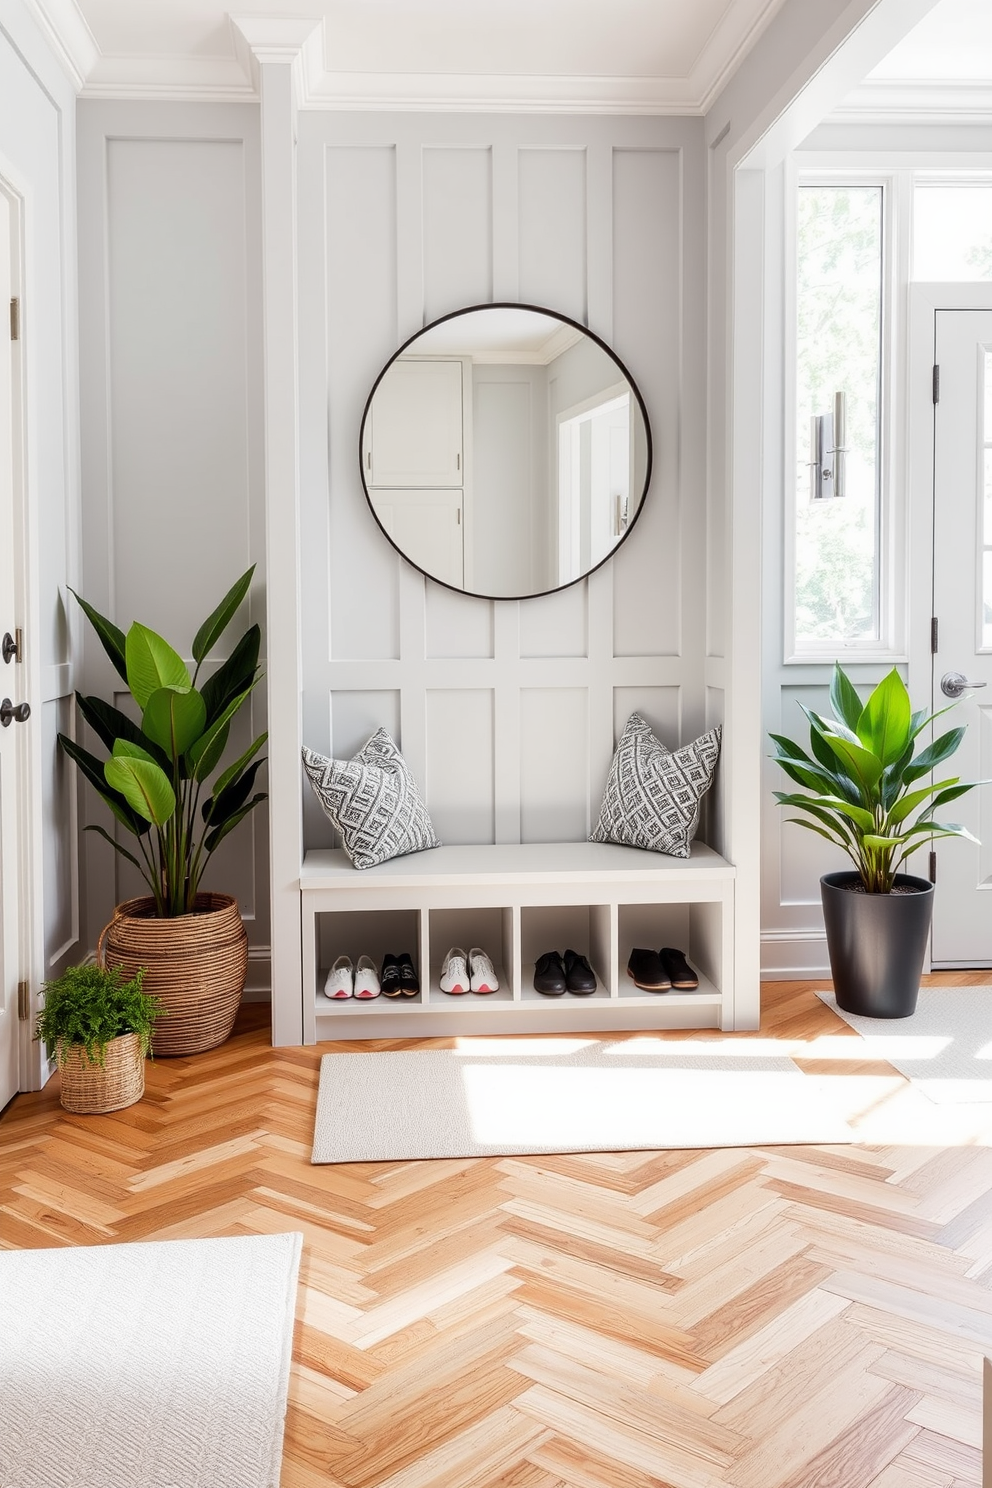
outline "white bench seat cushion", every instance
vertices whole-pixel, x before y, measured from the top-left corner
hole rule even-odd
[[[331,759],[304,747],[302,753],[304,769],[320,804],[342,839],[343,846],[355,868],[364,869],[407,854],[439,846],[428,812],[413,776],[398,747],[384,729],[379,729],[350,761]]]
[[[596,842],[612,842],[688,859],[691,843],[697,831],[701,799],[711,784],[719,756],[721,729],[717,727],[682,748],[671,753],[661,744],[646,721],[635,712],[629,718],[615,750],[597,824],[589,839]]]

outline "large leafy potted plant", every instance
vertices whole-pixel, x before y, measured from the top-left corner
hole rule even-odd
[[[133,700],[139,721],[97,697],[76,695],[80,713],[110,753],[103,761],[62,733],[59,741],[135,844],[132,852],[100,825],[89,826],[141,872],[150,893],[117,906],[113,919],[101,934],[98,951],[107,966],[121,965],[132,976],[140,965],[147,968],[148,990],[158,997],[170,1015],[153,1039],[156,1054],[188,1054],[216,1046],[230,1034],[247,971],[247,938],[235,898],[200,889],[204,871],[218,845],[266,796],[253,790],[265,733],[218,775],[234,719],[258,683],[259,626],[252,624],[214,673],[201,682],[201,669],[248,593],[254,568],[241,576],[198,630],[190,647],[196,666],[193,676],[177,651],[155,632],[135,621],[125,634],[79,595],[75,596]]]
[[[871,1017],[902,1018],[914,1013],[932,913],[933,885],[927,880],[899,871],[907,856],[926,841],[953,836],[973,838],[963,825],[937,821],[934,814],[975,787],[955,776],[924,782],[958,749],[965,729],[951,728],[917,752],[917,739],[941,713],[913,712],[903,679],[894,668],[864,701],[838,663],[834,669],[829,698],[834,716],[826,719],[803,707],[811,728],[809,752],[783,735],[772,734],[778,764],[806,793],[775,791],[778,803],[806,814],[788,818],[840,847],[854,863],[854,870],[826,873],[820,881],[827,942],[836,999],[842,1010]]]
[[[61,1105],[74,1113],[103,1113],[125,1108],[140,1100],[144,1091],[144,1068],[154,1025],[163,1010],[156,999],[143,991],[144,970],[140,969],[127,981],[119,966],[109,970],[97,965],[69,966],[58,978],[45,984],[45,1004],[39,1015],[35,1037],[45,1041],[49,1057],[55,1057],[61,1073]]]

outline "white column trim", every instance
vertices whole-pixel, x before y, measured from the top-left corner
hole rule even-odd
[[[320,29],[313,21],[248,18],[232,21],[249,53],[261,100],[262,270],[265,453],[267,668],[268,691],[271,913],[272,1037],[274,1045],[299,1044],[303,1037],[299,878],[303,848],[300,778],[301,716],[299,398],[296,125],[304,84],[304,50]]]

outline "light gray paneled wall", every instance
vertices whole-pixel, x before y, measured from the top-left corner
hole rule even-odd
[[[251,595],[206,665],[219,665],[247,624],[264,621],[264,507],[261,384],[258,112],[254,107],[83,102],[79,106],[79,185],[84,533],[82,594],[125,630],[136,618],[161,633],[189,660],[193,634],[236,577],[252,563],[258,564]],[[269,914],[267,824],[263,808],[228,838],[212,860],[204,886],[235,894],[250,933],[249,990],[268,985]],[[86,834],[87,932],[91,947],[116,902],[145,890],[138,875],[95,834]],[[121,683],[91,631],[86,632],[83,690],[107,698]],[[265,725],[263,687],[232,734],[231,755]],[[107,824],[101,804],[86,790],[86,819]]]
[[[640,709],[670,747],[695,737],[712,718],[704,677],[705,527],[704,335],[705,163],[700,120],[346,114],[301,114],[299,125],[303,730],[310,747],[347,757],[381,724],[393,733],[423,786],[438,833],[445,842],[578,841],[594,824],[615,740],[631,710]],[[537,303],[581,320],[616,350],[641,389],[653,430],[655,463],[650,492],[637,526],[616,557],[588,579],[554,596],[498,603],[456,594],[424,578],[386,543],[365,503],[357,444],[365,401],[378,372],[405,339],[440,314],[495,298]],[[307,790],[304,799],[306,846],[331,844],[330,826]]]
[[[16,205],[22,252],[18,293],[21,303],[27,513],[24,594],[0,596],[0,633],[20,627],[25,635],[22,665],[3,667],[5,690],[30,703],[22,822],[25,832],[23,860],[16,866],[31,909],[22,952],[22,975],[28,979],[36,1007],[42,982],[55,976],[81,954],[76,788],[55,740],[71,714],[75,669],[72,622],[65,609],[65,586],[78,578],[79,480],[75,246],[75,95],[26,4],[9,0],[0,11],[0,178]],[[32,1045],[26,1024],[21,1072],[24,1088],[36,1088],[46,1072],[39,1045]]]

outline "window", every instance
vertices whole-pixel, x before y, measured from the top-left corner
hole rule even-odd
[[[797,374],[796,379],[797,447],[793,645],[795,654],[835,653],[841,648],[876,649],[880,642],[879,556],[880,502],[879,424],[881,360],[883,244],[883,187],[879,185],[801,183],[798,189],[796,262]],[[846,396],[846,495],[832,499],[811,501],[809,461],[811,418],[832,412],[837,391]]]
[[[992,182],[937,183],[917,180],[913,195],[913,260],[912,277],[916,280],[941,282],[992,280]]]

